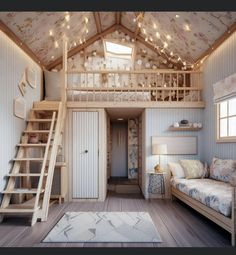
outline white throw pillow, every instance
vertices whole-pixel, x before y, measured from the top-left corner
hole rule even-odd
[[[170,162],[169,161],[168,166],[172,174],[175,178],[185,178],[185,174],[183,169],[181,165],[178,163]]]
[[[45,96],[45,100],[53,100],[60,101],[61,99],[61,91],[62,75],[62,71],[56,72],[49,72],[51,71],[44,70],[45,84],[45,90],[46,94]]]

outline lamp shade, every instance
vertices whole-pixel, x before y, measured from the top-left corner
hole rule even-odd
[[[160,155],[167,154],[167,145],[165,144],[153,144],[152,147],[152,154],[155,155]]]

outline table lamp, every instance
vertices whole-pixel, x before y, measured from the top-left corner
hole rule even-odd
[[[159,155],[159,165],[158,163],[154,168],[155,172],[162,172],[161,169],[161,158],[160,156],[163,155],[167,154],[167,145],[165,144],[153,144],[152,147],[152,155]]]

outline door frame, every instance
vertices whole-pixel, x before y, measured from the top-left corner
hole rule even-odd
[[[69,109],[68,111],[66,123],[66,127],[64,139],[65,149],[65,153],[66,161],[68,165],[68,200],[73,202],[84,201],[104,201],[106,197],[107,190],[106,175],[107,175],[106,170],[106,162],[107,148],[106,144],[107,137],[106,132],[107,134],[106,119],[107,115],[104,109],[97,109],[89,108],[91,109],[79,108]],[[73,193],[72,189],[73,181],[72,183],[73,173],[73,146],[72,142],[73,136],[73,112],[98,112],[98,198],[92,199],[83,198],[73,199]]]

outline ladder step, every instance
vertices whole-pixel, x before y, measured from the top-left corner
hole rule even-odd
[[[41,143],[35,144],[31,143],[33,144],[28,143],[30,144],[17,144],[18,147],[45,147],[48,145],[45,143]]]
[[[18,188],[20,189],[9,190],[5,190],[0,193],[7,194],[35,194],[37,193],[37,189],[25,189],[21,188],[23,189]],[[43,191],[42,189],[40,193],[43,193],[44,192],[44,188]]]
[[[49,132],[49,130],[25,130],[24,133],[37,133],[48,134]]]
[[[31,208],[33,209],[29,208],[29,209],[23,207],[15,208],[10,208],[12,207],[8,208],[8,207],[6,208],[0,208],[0,213],[5,213],[3,214],[10,213],[16,213],[18,214],[23,213],[27,214],[25,213],[33,213],[41,208],[39,208],[39,207],[35,209]]]
[[[32,111],[58,111],[58,108],[57,107],[45,108],[37,107],[39,108],[32,108]]]
[[[11,173],[6,176],[11,177],[39,177],[42,175],[39,173],[19,173],[13,174],[15,173]],[[44,176],[46,176],[49,174],[45,173]]]
[[[52,119],[28,119],[27,122],[52,122]],[[56,122],[56,119],[55,120]]]
[[[13,158],[13,161],[42,161],[45,159],[43,158]]]

